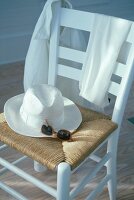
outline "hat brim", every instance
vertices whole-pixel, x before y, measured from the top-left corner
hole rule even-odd
[[[11,98],[5,103],[4,110],[4,115],[7,122],[10,128],[15,131],[15,132],[25,136],[36,137],[49,137],[41,133],[41,130],[36,129],[29,126],[23,121],[20,115],[20,108],[22,104],[23,100],[24,94],[20,94]],[[69,132],[74,132],[79,126],[82,121],[82,117],[80,111],[76,105],[70,99],[63,97],[64,103],[64,120],[61,126],[60,125],[60,129],[65,129],[71,131]]]

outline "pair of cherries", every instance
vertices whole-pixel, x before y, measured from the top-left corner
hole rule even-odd
[[[57,132],[57,133],[53,131],[52,127],[48,125],[49,126],[43,125],[42,124],[41,131],[42,133],[46,135],[50,136],[54,133],[57,134],[57,137],[62,140],[69,140],[71,137],[71,133],[67,130],[62,129]]]

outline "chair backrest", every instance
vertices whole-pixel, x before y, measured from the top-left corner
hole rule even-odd
[[[93,13],[64,8],[61,8],[59,1],[57,4],[56,10],[58,10],[55,15],[52,26],[50,43],[49,62],[49,69],[48,84],[55,85],[57,75],[70,78],[79,81],[81,76],[81,70],[68,66],[62,65],[58,63],[59,59],[60,58],[80,63],[83,63],[86,55],[86,52],[60,46],[59,45],[60,26],[63,27],[67,27],[81,30],[91,32],[92,30],[92,20],[95,14]],[[120,125],[121,123],[125,107],[130,89],[133,80],[134,72],[134,68],[133,64],[134,58],[134,24],[133,24],[126,40],[123,45],[118,58],[116,68],[114,72],[114,76],[120,77],[121,81],[119,83],[111,79],[111,81],[108,92],[116,97],[116,99],[113,111],[112,120]]]

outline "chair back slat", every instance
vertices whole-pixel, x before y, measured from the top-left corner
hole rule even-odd
[[[117,96],[119,91],[120,84],[119,84],[115,82],[113,82],[111,81],[108,91],[109,93],[115,96]]]
[[[117,63],[117,67],[116,67],[114,72],[112,73],[122,78],[123,76],[124,78],[126,67],[127,66],[121,63]]]
[[[91,30],[92,24],[91,22],[94,20],[92,20],[94,17],[94,13],[92,13],[81,11],[64,8],[61,8],[61,12],[60,25],[63,26],[71,28],[80,29],[80,30],[89,31]],[[91,20],[88,20],[89,19]]]
[[[58,64],[58,70],[57,74],[61,76],[62,76],[72,79],[79,81],[81,77],[81,70],[73,68],[74,67],[69,67],[64,65]]]
[[[59,46],[59,56],[58,54],[59,58],[60,58],[73,61],[75,62],[82,63],[84,62],[85,54],[85,52],[72,49],[64,47]]]

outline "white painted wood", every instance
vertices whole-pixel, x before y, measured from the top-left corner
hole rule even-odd
[[[130,33],[128,36],[127,41],[131,42],[131,48],[130,48],[126,64],[125,76],[122,79],[116,100],[113,112],[112,119],[114,122],[118,123],[118,128],[114,134],[112,134],[112,136],[108,142],[108,145],[107,152],[111,152],[111,161],[110,159],[107,165],[107,173],[111,175],[111,179],[108,182],[108,187],[110,200],[115,200],[116,198],[116,162],[117,152],[117,148],[119,133],[120,128],[124,112],[128,97],[131,86],[133,81],[134,73],[134,37],[133,39],[134,31],[134,23],[131,28]]]
[[[76,80],[80,80],[81,74],[81,70],[73,68],[74,67],[69,67],[64,65],[58,64],[58,70],[57,74],[61,76],[70,78]]]
[[[53,85],[55,85],[56,81],[56,77],[58,65],[58,48],[57,43],[58,45],[59,35],[60,31],[59,22],[61,14],[60,2],[59,1],[55,7],[56,11],[57,11],[59,12],[54,12],[54,15],[52,25],[51,32],[50,45],[51,51],[49,51],[49,65],[48,80],[48,84]]]
[[[122,79],[120,86],[120,91],[119,89],[118,94],[115,104],[112,117],[112,120],[120,125],[121,124],[123,115],[127,101],[130,89],[133,81],[134,75],[134,36],[133,38],[134,32],[134,23],[131,28],[130,32],[128,36],[127,41],[131,42],[131,46],[127,60],[126,66],[125,75]]]
[[[70,181],[71,169],[69,164],[62,162],[64,163],[60,163],[58,166],[57,182],[57,198],[55,199],[60,200],[67,200],[71,199],[69,197],[70,185]]]
[[[5,143],[4,145],[0,146],[0,150],[2,150],[8,147]]]
[[[111,178],[111,176],[110,175],[106,175],[99,184],[96,189],[91,192],[85,200],[94,200],[96,196],[100,194],[102,191],[104,187]]]
[[[42,182],[36,178],[30,175],[17,167],[13,165],[4,159],[0,157],[0,164],[9,170],[13,172],[19,176],[35,185],[35,186],[48,193],[54,197],[56,198],[57,193],[56,190]]]
[[[69,60],[76,62],[83,63],[85,56],[85,52],[80,51],[64,47],[59,46],[59,58],[61,58]]]
[[[16,199],[21,200],[28,200],[28,199],[13,189],[5,184],[1,182],[0,183],[0,188],[5,191],[11,195]]]
[[[100,162],[101,160],[102,159],[98,156],[94,154],[92,154],[88,157],[91,159],[95,161],[96,162]]]
[[[111,158],[107,163],[106,165],[107,169],[107,175],[108,173],[111,177],[111,178],[108,182],[108,186],[109,196],[110,200],[116,200],[117,181],[116,180],[116,165],[117,153],[117,149],[119,134],[120,127],[118,127],[118,129],[113,133],[111,138],[108,140],[107,153],[110,152],[111,154]]]
[[[93,171],[88,173],[89,174],[85,174],[87,175],[83,178],[82,179],[76,187],[72,190],[70,194],[71,198],[74,198],[82,191],[86,184],[90,182],[96,175],[99,170],[103,167],[106,162],[110,159],[111,155],[110,153],[107,153],[101,160],[97,165]]]
[[[109,93],[115,95],[113,96],[117,96],[119,91],[120,84],[113,82],[111,82],[108,90]]]
[[[19,163],[27,158],[27,156],[24,156],[20,158],[11,163],[13,165],[15,165]],[[1,175],[8,171],[8,169],[4,167],[5,168],[0,169],[0,175]]]
[[[121,63],[117,63],[117,66],[114,72],[114,74],[120,77],[124,77],[126,68],[126,65],[125,65]]]
[[[62,8],[61,10],[61,14],[60,25],[62,26],[78,29],[86,31],[90,31],[92,26],[92,23],[91,23],[94,16],[94,14],[92,13],[86,12],[75,10],[72,11],[71,9]],[[88,20],[89,19],[91,20]]]
[[[49,169],[45,166],[44,166],[38,162],[36,161],[34,161],[34,170],[37,172],[44,172],[48,170]]]
[[[100,162],[101,160],[102,159],[98,156],[94,154],[92,154],[88,157],[91,159],[95,161],[96,162]],[[106,166],[106,164],[103,165]]]
[[[131,45],[132,43],[131,49],[133,45],[132,42],[134,41],[133,32],[134,27],[134,23],[133,22],[131,29],[127,38],[126,41],[130,43]],[[130,55],[129,54],[129,56],[130,56]]]

